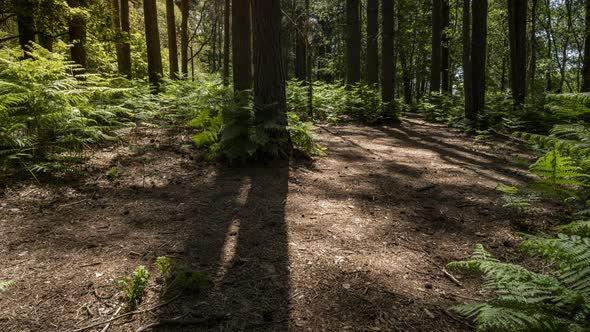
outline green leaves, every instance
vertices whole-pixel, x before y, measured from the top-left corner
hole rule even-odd
[[[579,179],[588,177],[582,172],[581,168],[576,166],[571,158],[564,156],[557,150],[551,150],[536,162],[530,166],[530,171],[534,174],[538,175],[539,179],[532,184],[532,188],[540,192],[550,195],[557,196],[563,199],[570,197],[577,197],[575,191],[576,187],[581,187],[586,185]]]
[[[119,280],[119,284],[124,287],[124,291],[127,299],[127,309],[132,312],[142,300],[146,289],[148,284],[149,277],[149,273],[145,267],[146,266],[138,266],[136,270],[132,274],[130,277],[126,277]]]

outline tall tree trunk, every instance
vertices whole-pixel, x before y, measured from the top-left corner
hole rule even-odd
[[[442,79],[441,77],[442,92],[447,94],[451,94],[452,90],[450,79],[450,44],[449,30],[450,22],[450,11],[449,0],[443,0],[442,7],[442,39],[441,62],[441,71]]]
[[[394,46],[393,41],[394,26],[393,22],[394,12],[394,4],[393,0],[382,0],[382,85],[381,95],[382,95],[382,103],[390,103],[394,98],[394,87],[393,50]]]
[[[477,115],[474,111],[472,102],[473,98],[472,79],[471,48],[471,0],[463,0],[462,30],[463,46],[463,78],[464,92],[465,112],[465,116],[468,122],[475,123],[477,119]]]
[[[585,42],[583,62],[583,77],[582,92],[590,92],[590,0],[586,0],[585,3],[586,12],[585,15]]]
[[[535,93],[536,68],[537,54],[537,43],[536,36],[537,16],[538,0],[532,0],[531,19],[531,23],[529,40],[530,46],[530,53],[528,71],[528,80],[527,78],[528,86],[528,90],[531,94]]]
[[[488,8],[488,0],[473,0],[472,11],[472,32],[471,55],[471,81],[473,92],[472,109],[475,116],[483,113],[485,107],[486,75],[487,28]],[[475,121],[474,126],[478,127],[480,124]],[[476,120],[476,118],[472,118],[471,120]]]
[[[32,15],[33,8],[33,4],[31,0],[14,0],[14,7],[16,12],[19,37],[19,43],[24,53],[24,58],[30,58],[27,52],[29,46],[35,39],[35,32],[34,21]]]
[[[37,35],[39,43],[39,45],[51,52],[53,51],[53,44],[54,40],[53,36],[50,35],[46,33],[40,32]]]
[[[517,0],[508,0],[509,33],[511,62],[510,60],[511,74],[511,85],[514,104],[515,107],[522,107],[525,101],[526,95],[526,42],[527,12],[528,6],[527,1]]]
[[[86,22],[84,16],[79,14],[73,16],[70,20],[68,28],[69,36],[70,43],[73,45],[70,50],[71,56],[72,61],[77,64],[84,68],[86,67],[86,52],[85,48],[86,38]],[[79,0],[68,0],[68,5],[72,8],[78,8],[84,5],[83,1]]]
[[[300,81],[304,82],[307,78],[307,53],[305,29],[306,22],[305,9],[300,5],[295,5],[295,9],[294,12],[297,18],[296,22],[297,26],[295,29],[295,57],[294,70],[295,78]]]
[[[442,51],[441,53],[442,31],[442,0],[432,0],[432,39],[431,48],[432,52],[431,59],[431,72],[430,89],[431,93],[440,93],[441,71],[441,59]]]
[[[346,85],[353,85],[360,81],[361,51],[361,33],[360,24],[359,7],[360,5],[359,0],[346,0],[346,16],[347,20],[346,24],[347,28],[347,32],[346,36],[347,40],[346,50],[347,74]]]
[[[233,75],[234,91],[240,91],[252,89],[252,67],[251,44],[251,24],[250,5],[249,1],[239,0],[232,0],[232,34]]]
[[[282,54],[281,37],[281,1],[252,0],[253,33],[254,87],[255,125],[265,124],[267,129],[270,122],[275,128],[268,129],[271,141],[266,145],[281,154],[289,155],[291,148],[291,144],[287,129],[286,106],[285,77]]]
[[[119,46],[121,55],[121,60],[119,64],[119,73],[125,76],[129,79],[133,78],[132,77],[132,64],[131,59],[130,36],[130,15],[129,4],[128,0],[120,0],[120,6],[119,8],[120,12],[120,24],[122,35],[123,36],[119,36],[123,39]]]
[[[371,86],[378,84],[379,67],[378,40],[379,26],[378,21],[379,7],[378,0],[367,0],[367,35],[366,46],[367,50],[366,59],[366,70],[367,84]]]
[[[166,0],[166,13],[167,21],[168,43],[169,55],[170,79],[176,79],[179,71],[178,58],[177,40],[176,33],[176,23],[174,9],[174,0]]]
[[[143,0],[145,28],[145,30],[147,49],[147,56],[149,83],[155,87],[154,93],[158,91],[160,79],[163,73],[159,34],[158,25],[158,20],[156,0]]]
[[[189,0],[181,0],[180,4],[181,10],[181,69],[183,77],[188,77],[188,66],[189,56],[188,58],[189,40],[188,24],[189,14]]]
[[[230,68],[229,70],[230,60],[230,19],[231,7],[230,0],[225,0],[224,7],[224,44],[223,51],[224,55],[223,64],[223,75],[222,73],[223,80],[223,84],[228,87],[229,83],[229,74]]]

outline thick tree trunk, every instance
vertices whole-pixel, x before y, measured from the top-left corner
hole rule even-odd
[[[252,89],[252,68],[251,45],[251,24],[250,5],[249,1],[237,0],[232,0],[232,31],[233,35],[232,42],[233,52],[233,75],[234,91],[240,91]]]
[[[294,70],[295,78],[300,81],[306,81],[307,77],[307,50],[305,30],[306,23],[305,8],[304,9],[299,0],[299,4],[295,5],[294,12],[297,18],[296,23],[297,25],[294,30],[295,38],[295,57]]]
[[[394,5],[393,0],[382,0],[382,30],[383,28],[382,37],[382,89],[381,94],[383,103],[388,103],[393,101],[394,95],[394,85],[393,87],[394,79],[393,56],[394,47],[393,43],[394,23],[393,25],[394,10]]]
[[[282,55],[281,36],[281,19],[282,15],[280,1],[258,0],[252,0],[253,34],[254,50],[253,54],[254,66],[254,87],[255,125],[264,125],[268,128],[269,123],[273,125],[274,129],[268,129],[271,140],[266,146],[285,156],[290,155],[291,145],[287,128],[286,108],[285,75]]]
[[[53,46],[54,38],[51,36],[45,33],[40,33],[42,32],[38,33],[37,34],[39,45],[51,52],[53,51]]]
[[[585,17],[585,42],[583,62],[583,77],[582,92],[590,92],[590,0],[586,0],[585,3],[586,10]]]
[[[450,25],[450,11],[449,0],[443,0],[442,7],[442,37],[441,60],[441,80],[442,92],[447,94],[451,94],[452,90],[451,82],[450,77],[450,40],[449,33],[448,29]]]
[[[169,56],[170,78],[175,80],[178,76],[179,69],[178,60],[177,35],[176,37],[176,23],[174,10],[175,10],[174,0],[166,0],[166,10],[167,24],[168,42]]]
[[[510,65],[512,94],[515,107],[520,107],[524,104],[526,96],[526,41],[527,13],[528,5],[526,1],[518,0],[508,0],[509,33],[510,45],[510,54],[511,58]]]
[[[470,118],[473,126],[478,127],[477,116],[483,113],[485,105],[486,77],[486,60],[487,38],[488,0],[473,0],[472,11],[472,25],[471,60],[471,81],[473,92],[472,109],[474,117]]]
[[[188,46],[189,40],[188,24],[189,12],[189,0],[181,0],[180,4],[181,10],[181,69],[183,77],[188,77],[188,63],[189,59],[188,54],[189,44]]]
[[[379,66],[378,44],[379,32],[379,26],[378,22],[379,16],[379,7],[378,0],[367,0],[367,29],[366,52],[367,50],[366,59],[366,80],[368,85],[372,86],[378,84]]]
[[[156,0],[143,0],[144,14],[145,30],[147,49],[147,57],[149,81],[155,88],[154,92],[157,92],[161,76],[163,76],[162,60],[161,55],[160,42],[158,26],[158,20]]]
[[[346,36],[347,40],[346,51],[347,74],[346,85],[353,85],[360,81],[361,53],[361,31],[360,27],[359,4],[360,6],[359,0],[346,0],[346,26],[347,31]]]
[[[430,89],[431,93],[440,93],[441,71],[441,61],[442,49],[441,45],[442,39],[442,0],[432,0],[432,39],[431,48],[432,52],[431,59],[431,72]]]
[[[223,80],[223,84],[228,87],[229,83],[229,74],[230,68],[229,70],[230,60],[230,19],[231,7],[230,0],[225,0],[224,7],[224,44],[223,51],[224,55],[223,64],[223,75],[222,73]]]
[[[465,112],[465,116],[468,121],[474,123],[478,116],[474,113],[472,101],[473,95],[471,80],[472,65],[471,64],[471,0],[463,0],[462,34],[463,40],[463,78],[464,92]]]
[[[24,53],[24,58],[29,58],[31,57],[27,54],[28,48],[31,42],[34,42],[35,38],[35,30],[33,17],[31,16],[33,11],[33,4],[31,0],[14,0],[14,7],[16,12],[19,37],[19,43]]]
[[[86,38],[86,23],[85,19],[83,15],[76,15],[70,19],[68,28],[69,36],[70,43],[73,45],[70,50],[71,56],[72,61],[77,64],[84,68],[86,67],[86,52],[85,48]],[[68,0],[68,5],[72,8],[78,8],[84,5],[83,1],[79,0]]]

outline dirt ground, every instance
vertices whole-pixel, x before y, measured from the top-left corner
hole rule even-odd
[[[109,331],[471,331],[469,323],[447,311],[450,306],[484,299],[477,279],[468,279],[453,271],[461,286],[441,271],[447,262],[468,257],[475,243],[482,243],[504,260],[519,261],[512,214],[501,206],[500,195],[494,189],[499,183],[517,185],[526,180],[521,160],[527,156],[507,141],[493,140],[491,144],[476,144],[472,138],[445,127],[425,123],[417,116],[408,116],[401,125],[378,127],[347,125],[321,125],[316,128],[321,144],[327,148],[327,156],[312,160],[232,167],[206,160],[204,154],[186,146],[191,138],[181,133],[171,136],[160,129],[139,128],[127,144],[97,151],[88,165],[88,175],[67,183],[40,184],[32,182],[14,184],[0,191],[0,280],[14,280],[16,285],[0,295],[0,331],[72,331],[111,318],[125,303],[122,289],[115,281],[130,274],[139,265],[145,265],[152,275],[141,309],[152,309],[112,322]],[[170,301],[162,297],[162,285],[153,263],[158,256],[169,256],[209,276],[211,285],[199,292],[189,293]],[[106,176],[112,166],[120,169],[117,175]],[[86,331],[104,331],[104,324]]]

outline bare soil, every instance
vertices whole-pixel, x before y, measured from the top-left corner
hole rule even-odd
[[[494,189],[499,183],[517,185],[527,181],[521,160],[529,156],[511,142],[494,139],[483,145],[457,131],[424,122],[413,115],[396,126],[321,125],[316,128],[321,144],[328,148],[326,156],[312,160],[233,166],[207,160],[202,153],[186,146],[191,140],[185,133],[140,127],[126,144],[94,152],[86,167],[89,174],[75,181],[52,183],[17,182],[0,192],[0,280],[14,280],[16,285],[0,295],[0,331],[71,331],[111,318],[118,309],[124,313],[124,293],[116,281],[130,274],[139,265],[145,265],[152,275],[141,309],[162,306],[112,322],[111,331],[471,331],[469,323],[447,311],[450,306],[485,299],[477,279],[468,279],[453,271],[461,286],[442,272],[446,263],[468,257],[475,243],[483,243],[502,259],[519,262],[523,259],[515,247],[514,215],[501,206],[500,195]],[[169,256],[209,276],[210,285],[199,292],[187,293],[167,303],[154,262],[157,256]],[[119,169],[117,176],[106,177],[113,166]],[[103,324],[87,331],[103,331]]]

